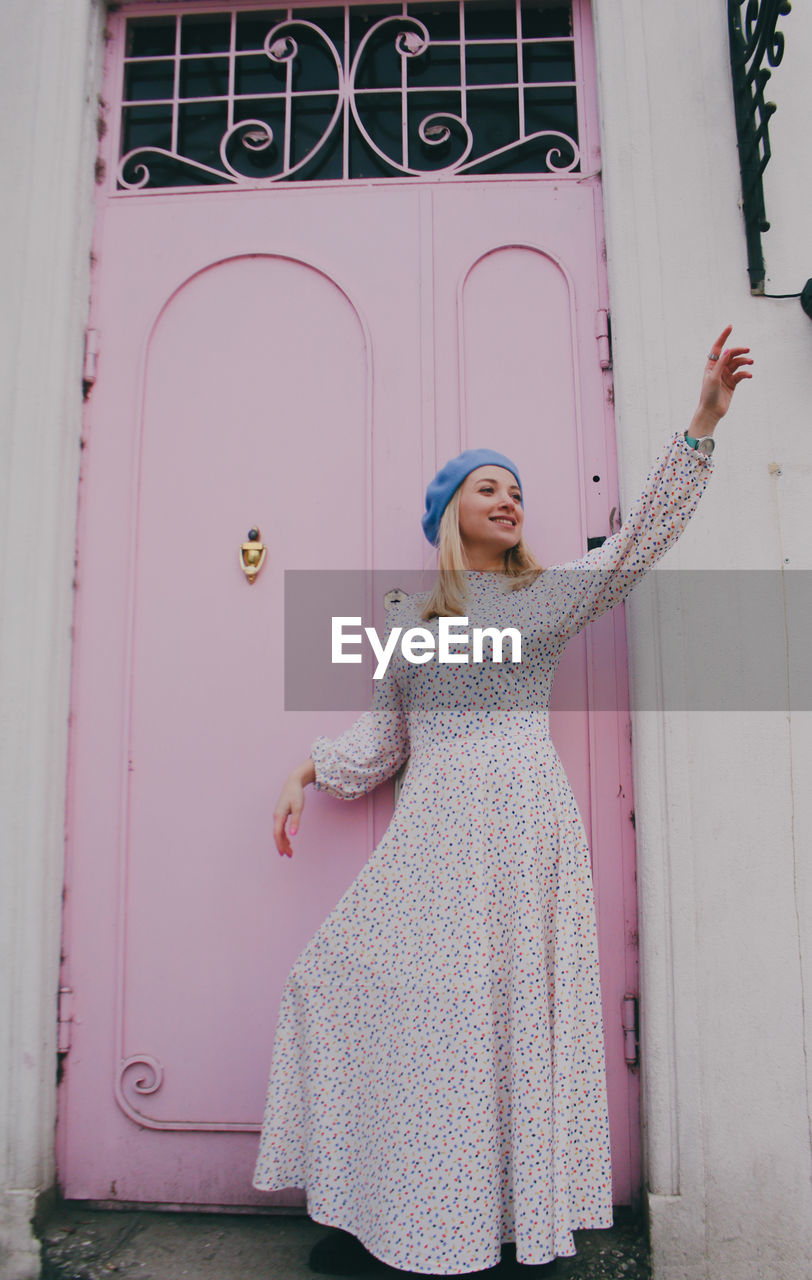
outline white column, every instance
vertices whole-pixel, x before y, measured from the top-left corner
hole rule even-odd
[[[685,609],[663,591],[631,599],[629,613],[641,941],[641,1015],[646,1198],[651,1227],[655,1280],[795,1280],[812,1272],[808,1061],[812,939],[811,805],[807,798],[812,755],[809,714],[777,705],[760,711],[689,710],[694,668],[719,644],[739,663],[735,624],[719,635],[684,627]],[[756,380],[737,391],[733,411],[717,432],[716,469],[699,511],[667,562],[669,569],[770,569],[812,569],[812,542],[808,534],[808,487],[812,469],[812,324],[797,303],[749,295],[724,4],[652,4],[650,0],[593,0],[597,42],[617,419],[623,501],[628,505],[663,438],[692,415],[708,344],[727,321],[758,358]],[[764,237],[769,292],[799,290],[812,271],[808,223],[812,175],[806,131],[812,105],[807,65],[812,39],[812,15],[795,5],[781,21],[788,49],[766,95],[779,104],[771,126],[776,152],[764,182],[771,229]],[[738,601],[746,612],[747,575],[742,574]],[[799,660],[797,635],[788,639],[789,659]],[[653,711],[663,696],[674,711]]]
[[[56,1006],[59,960],[74,541],[82,404],[82,344],[88,297],[98,67],[103,46],[96,0],[4,0],[0,18],[0,153],[3,157],[0,340],[2,403],[0,446],[0,744],[0,1108],[0,1272],[6,1280],[39,1276],[39,1249],[30,1224],[39,1194],[53,1185],[56,1060]]]

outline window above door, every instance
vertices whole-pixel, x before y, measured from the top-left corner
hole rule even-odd
[[[442,0],[420,3],[275,7],[153,6],[115,15],[121,75],[117,184],[118,191],[213,187],[259,188],[279,183],[537,176],[558,178],[579,174],[579,54],[571,0]]]

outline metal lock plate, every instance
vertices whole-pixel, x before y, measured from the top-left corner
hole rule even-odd
[[[391,608],[395,604],[399,603],[407,597],[407,593],[399,588],[396,587],[389,590],[384,596],[384,603],[387,609]]]

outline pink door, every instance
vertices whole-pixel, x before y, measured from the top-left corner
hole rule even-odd
[[[392,785],[350,806],[311,792],[293,862],[279,859],[272,845],[272,809],[280,781],[318,733],[338,733],[348,713],[284,710],[284,570],[391,568],[392,574],[430,563],[418,521],[425,484],[440,463],[462,448],[490,443],[519,459],[526,482],[529,541],[546,564],[572,557],[608,530],[617,487],[600,315],[605,306],[591,46],[586,5],[537,6],[466,0],[382,22],[383,9],[310,5],[289,10],[296,22],[265,37],[289,12],[219,5],[145,6],[112,15],[105,98],[112,105],[106,180],[99,193],[93,320],[99,352],[88,404],[79,522],[63,984],[63,1063],[58,1136],[60,1183],[67,1198],[209,1205],[264,1205],[273,1200],[250,1185],[279,995],[288,967],[371,853],[392,812]],[[627,1203],[638,1191],[637,1079],[624,1060],[623,997],[636,991],[635,912],[623,620],[618,612],[573,644],[560,668],[553,731],[591,837],[598,903],[616,1202]],[[250,586],[237,556],[250,527],[260,527],[267,560]],[[516,98],[519,142],[504,141]],[[619,710],[598,710],[619,687]],[[565,125],[581,144],[565,150]]]

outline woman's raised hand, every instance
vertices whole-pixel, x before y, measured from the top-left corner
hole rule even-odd
[[[290,840],[290,836],[296,836],[305,802],[304,788],[306,784],[315,780],[315,768],[313,760],[309,759],[306,763],[293,771],[286,780],[280,793],[274,813],[274,838],[280,856],[292,857],[293,851]],[[286,829],[287,817],[291,817],[290,835]]]
[[[736,387],[741,381],[752,377],[746,366],[754,364],[748,355],[750,347],[732,347],[725,349],[724,345],[732,331],[732,326],[727,326],[712,345],[704,371],[698,410],[692,425],[696,425],[699,418],[703,434],[711,434],[714,424],[727,413]],[[689,428],[689,435],[695,436],[696,432]]]

